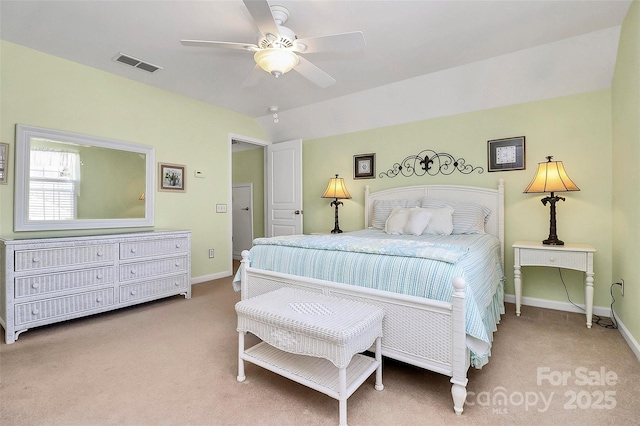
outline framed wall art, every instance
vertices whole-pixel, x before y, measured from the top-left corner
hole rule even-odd
[[[525,170],[525,136],[518,137],[507,138],[488,141],[488,172],[518,170]]]
[[[182,165],[163,163],[159,163],[159,191],[178,192],[186,192],[186,166]]]
[[[375,153],[366,154],[354,155],[354,179],[368,179],[375,178]]]
[[[7,184],[8,180],[7,175],[8,177],[9,148],[9,145],[6,143],[0,143],[0,184]]]

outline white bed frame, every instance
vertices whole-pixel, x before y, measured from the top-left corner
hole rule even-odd
[[[439,301],[304,277],[257,269],[250,266],[249,251],[243,251],[242,256],[243,269],[241,273],[241,299],[245,299],[284,287],[300,288],[317,293],[358,300],[381,307],[385,312],[383,324],[382,354],[387,357],[449,376],[452,386],[451,390],[456,414],[461,414],[466,398],[467,373],[470,363],[470,356],[466,343],[464,303],[465,304],[464,279],[460,277],[453,279],[454,292],[452,304]],[[497,189],[492,189],[464,186],[438,185],[410,186],[370,193],[367,185],[365,192],[365,227],[369,227],[373,218],[373,205],[375,200],[410,199],[419,200],[426,196],[446,201],[479,204],[490,208],[492,212],[486,225],[486,232],[500,238],[502,262],[504,268],[504,181],[500,179]]]

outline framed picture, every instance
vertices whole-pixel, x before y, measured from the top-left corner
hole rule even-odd
[[[8,174],[9,150],[9,145],[6,143],[0,143],[0,184],[7,184],[8,180],[7,178]]]
[[[525,170],[525,136],[515,137],[488,141],[488,172],[500,171],[521,170]]]
[[[375,153],[367,154],[354,155],[354,179],[368,179],[375,178]]]
[[[186,166],[182,165],[163,163],[159,163],[159,191],[180,192],[185,192],[186,188]]]

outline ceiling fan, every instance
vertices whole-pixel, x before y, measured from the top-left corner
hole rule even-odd
[[[182,45],[200,47],[215,47],[242,50],[253,52],[256,64],[252,73],[243,85],[248,85],[252,75],[256,75],[255,69],[263,69],[277,78],[293,69],[320,87],[325,88],[335,83],[335,79],[298,54],[332,51],[350,51],[365,48],[365,42],[363,34],[359,31],[315,37],[299,39],[293,31],[283,25],[290,17],[289,11],[284,7],[275,5],[271,7],[266,0],[243,0],[243,1],[260,32],[257,44],[199,40],[181,40]]]

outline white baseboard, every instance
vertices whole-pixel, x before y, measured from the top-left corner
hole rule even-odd
[[[585,308],[584,304],[577,304],[581,309],[568,302],[557,301],[530,297],[522,297],[522,305],[538,307],[569,312],[584,313]],[[596,315],[610,317],[610,307],[593,306],[593,313]],[[515,304],[515,296],[510,294],[505,294],[504,301]]]
[[[192,277],[191,282],[192,285],[219,279],[228,277],[232,275],[231,271],[224,271],[218,273],[200,276],[198,277]]]
[[[522,297],[522,305],[530,306],[563,311],[580,313],[584,314],[584,311],[580,309],[568,302],[564,302],[528,297]],[[616,321],[618,325],[618,330],[638,359],[640,361],[640,345],[635,339],[617,315],[616,317]],[[593,306],[593,312],[595,315],[609,317],[611,316],[610,306]],[[504,301],[515,304],[515,296],[510,294],[505,294]],[[578,304],[582,309],[585,305]]]
[[[631,349],[640,361],[640,345],[631,334],[624,324],[623,324],[616,315],[616,320],[618,324],[618,330],[621,334]]]

